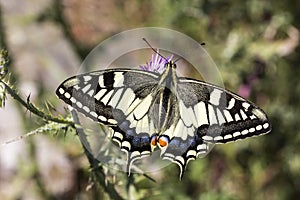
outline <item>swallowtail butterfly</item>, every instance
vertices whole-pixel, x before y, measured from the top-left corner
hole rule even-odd
[[[254,104],[235,94],[220,87],[190,78],[178,77],[176,73],[176,64],[169,59],[165,64],[164,70],[161,74],[156,72],[130,69],[109,69],[82,74],[67,79],[59,86],[56,92],[59,98],[93,120],[108,126],[112,129],[112,141],[118,145],[122,151],[127,153],[127,165],[129,172],[134,161],[150,155],[157,146],[161,151],[161,158],[169,160],[177,164],[180,168],[180,179],[182,177],[187,165],[190,160],[194,160],[199,156],[207,153],[209,144],[216,143],[225,143],[270,132],[271,126],[265,113]]]

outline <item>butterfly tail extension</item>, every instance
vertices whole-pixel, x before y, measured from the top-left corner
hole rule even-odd
[[[135,128],[131,128],[129,127],[130,125],[129,121],[124,121],[124,122],[115,127],[112,127],[113,131],[113,133],[111,139],[121,150],[122,151],[126,153],[127,160],[126,167],[127,174],[130,175],[133,167],[133,163],[137,160],[141,159],[145,157],[150,156],[151,152],[152,152],[150,144],[150,138],[148,134],[146,133],[141,133],[137,134],[135,130]]]
[[[195,160],[199,157],[208,153],[208,144],[201,139],[196,133],[194,137],[189,137],[185,140],[179,137],[175,137],[171,139],[168,145],[161,155],[162,159],[170,160],[172,162],[178,165],[180,171],[179,175],[179,179],[182,180],[188,164],[190,161]]]

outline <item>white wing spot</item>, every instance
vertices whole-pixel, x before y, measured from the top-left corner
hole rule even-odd
[[[207,145],[205,144],[201,144],[197,146],[197,150],[199,151],[200,150],[207,150]]]
[[[237,137],[241,135],[241,133],[239,132],[234,132],[233,135],[233,137]]]
[[[226,122],[220,110],[218,108],[217,110],[217,115],[219,123],[220,124],[222,124]]]
[[[185,162],[184,158],[181,156],[176,156],[175,159],[176,160],[178,161],[183,165]]]
[[[94,93],[94,89],[90,90],[87,94],[92,97]]]
[[[104,77],[103,76],[99,76],[99,78],[98,82],[101,88],[102,86],[102,88],[105,87],[104,82]]]
[[[70,93],[67,92],[64,94],[67,99],[69,99],[71,97]]]
[[[112,124],[117,124],[117,121],[114,119],[108,119],[107,121]]]
[[[246,102],[243,102],[242,105],[245,109],[246,110],[248,110],[250,106],[250,104]]]
[[[224,110],[224,114],[227,121],[227,122],[231,122],[234,121],[229,111],[228,110]]]
[[[199,128],[201,125],[208,124],[207,113],[206,109],[205,104],[204,102],[200,102],[194,106],[194,111],[197,119],[198,125]]]
[[[266,122],[263,126],[264,129],[267,129],[269,126],[268,122],[267,124]]]
[[[228,103],[228,105],[227,109],[232,109],[234,107],[235,103],[235,99],[233,98],[232,97]]]
[[[243,120],[246,120],[248,118],[244,111],[242,110],[240,110],[240,114],[241,114]]]
[[[92,84],[89,84],[87,85],[83,88],[82,89],[83,93],[85,93],[90,89],[91,85]]]
[[[64,92],[65,92],[63,88],[59,88],[59,90],[58,90],[60,94],[64,94]]]
[[[116,90],[118,91],[113,95],[111,100],[108,105],[110,105],[115,108],[118,103],[121,99],[121,95],[123,91],[123,89],[118,89],[120,90]]]
[[[92,76],[87,75],[83,77],[85,82],[90,81],[92,78]]]
[[[130,156],[131,158],[138,157],[140,156],[140,152],[138,151],[133,151]]]
[[[244,130],[240,132],[242,133],[240,134],[245,135],[249,133],[249,131],[248,130]]]
[[[208,105],[208,110],[209,116],[210,124],[217,124],[217,120],[214,109],[213,108],[211,105]]]
[[[195,129],[196,128],[192,126],[188,128],[187,132],[186,132],[189,136],[194,137]]]
[[[144,151],[140,153],[142,154],[141,155],[142,157],[147,156],[152,152],[148,151]]]
[[[123,141],[121,145],[121,147],[129,148],[128,149],[129,151],[131,148],[131,144],[127,141]]]
[[[137,134],[142,132],[142,124],[140,120],[138,121],[137,122],[135,126],[136,130],[136,132]]]
[[[87,106],[83,106],[83,110],[87,112],[88,114],[90,111],[90,110]]]
[[[228,134],[224,136],[225,141],[227,139],[231,139],[232,137],[232,135],[230,134]]]
[[[193,156],[191,157],[196,157],[196,151],[194,150],[189,150],[186,155],[186,157]]]
[[[117,142],[119,147],[121,147],[121,142],[119,141],[120,140],[113,137],[112,140],[112,141]],[[122,152],[122,149],[121,150]]]
[[[81,89],[80,88],[78,85],[74,85],[73,88],[77,90]]]
[[[267,121],[266,115],[260,110],[258,109],[253,109],[252,111],[254,115],[255,115],[260,119],[264,121]]]
[[[139,119],[143,118],[143,117],[148,111],[152,101],[152,95],[148,95],[145,99],[143,99],[139,105],[133,110],[134,116],[137,118],[135,119]]]
[[[112,90],[108,92],[103,98],[103,99],[100,100],[105,104],[103,105],[107,105],[108,102],[111,97],[113,92],[115,91]]]
[[[163,159],[168,159],[169,161],[171,157],[172,159],[171,158],[171,162],[173,158],[174,159],[175,156],[173,154],[169,153],[166,153],[164,154],[165,158]]]
[[[148,133],[150,132],[149,128],[149,124],[148,117],[146,114],[142,119],[140,119],[138,126],[139,124],[139,131],[135,131],[138,133],[144,132],[148,132]]]
[[[120,87],[124,86],[124,77],[122,72],[115,72],[114,75],[114,80],[113,87]]]
[[[101,100],[99,99],[105,94],[107,90],[106,89],[103,89],[99,90],[99,92],[93,97],[97,100]]]
[[[214,105],[218,106],[219,105],[222,92],[221,90],[215,89],[210,93],[210,98],[209,102]]]
[[[129,127],[132,128],[137,127],[138,123],[139,122],[133,119],[131,122]],[[131,115],[132,115],[132,114],[131,113]]]
[[[123,135],[122,134],[118,132],[114,132],[113,137],[115,137],[119,139],[119,140],[123,140]]]
[[[90,115],[96,118],[99,116],[95,113],[97,112],[92,111],[91,110]]]
[[[181,119],[179,120],[178,121],[173,134],[175,138],[176,137],[181,137],[182,133],[182,132],[184,125]]]
[[[255,128],[250,128],[249,131],[251,133],[255,132]]]
[[[183,121],[186,126],[190,126],[193,124],[191,123],[196,123],[194,119],[194,113],[192,107],[187,108],[184,104],[183,101],[180,101],[179,104],[179,109],[181,117]]]
[[[223,137],[221,136],[216,136],[215,138],[214,136],[214,141],[224,140],[223,139]]]
[[[141,101],[141,99],[137,98],[131,103],[131,104],[129,108],[126,110],[125,115],[126,115],[132,112]]]
[[[116,106],[117,108],[123,110],[124,112],[133,100],[134,100],[135,96],[133,91],[129,88],[127,89],[126,89],[122,97],[121,97],[119,102],[117,106]]]
[[[70,100],[72,103],[76,103],[76,99],[73,97],[71,97]]]
[[[235,115],[235,120],[237,121],[241,120],[239,114],[237,112]]]
[[[99,118],[98,119],[101,121],[107,121],[106,117],[105,117],[101,115],[97,117]]]
[[[256,125],[256,130],[260,131],[261,129],[262,131],[262,125],[258,125],[257,127]]]
[[[82,108],[82,103],[78,101],[77,103],[76,101],[76,105],[80,108]]]
[[[212,141],[213,139],[213,137],[205,135],[205,136],[202,137],[202,139],[208,141]]]

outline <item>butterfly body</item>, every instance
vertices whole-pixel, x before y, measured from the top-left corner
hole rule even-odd
[[[95,121],[99,122],[111,127],[113,133],[111,139],[119,146],[121,150],[127,153],[129,171],[134,161],[150,155],[157,146],[161,149],[161,158],[170,160],[180,166],[180,176],[181,178],[189,161],[194,160],[199,156],[205,154],[209,151],[209,143],[224,143],[270,132],[271,127],[264,112],[252,103],[235,94],[220,87],[193,79],[176,76],[176,64],[169,60],[166,64],[165,71],[161,74],[148,71],[125,69],[112,69],[92,72],[72,77],[63,82],[56,91],[58,97],[84,114]]]

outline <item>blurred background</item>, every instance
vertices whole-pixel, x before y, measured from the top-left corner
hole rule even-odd
[[[178,167],[173,164],[149,176],[154,177],[156,183],[138,173],[129,180],[124,172],[108,173],[103,181],[118,193],[118,197],[114,196],[104,187],[93,180],[88,162],[79,140],[74,131],[68,131],[64,134],[45,133],[32,136],[10,144],[0,147],[0,198],[4,200],[19,199],[109,199],[113,198],[122,199],[255,199],[273,200],[280,199],[298,199],[300,195],[300,84],[299,51],[300,1],[279,1],[251,0],[247,1],[197,0],[186,1],[164,0],[144,1],[98,0],[29,0],[25,1],[11,0],[0,0],[0,46],[8,49],[11,62],[9,66],[16,88],[25,100],[30,94],[30,100],[39,107],[46,110],[46,102],[51,103],[55,109],[50,109],[54,115],[65,115],[65,104],[56,97],[55,90],[61,81],[76,73],[86,55],[99,43],[112,35],[129,29],[147,26],[169,28],[186,34],[200,43],[204,41],[206,49],[220,70],[225,86],[259,105],[268,115],[273,126],[272,132],[266,135],[223,145],[216,145],[210,154],[204,158],[190,162],[183,180],[178,181]],[[8,95],[5,107],[0,109],[0,144],[42,126],[45,122],[29,112]],[[110,171],[104,167],[103,172]]]

